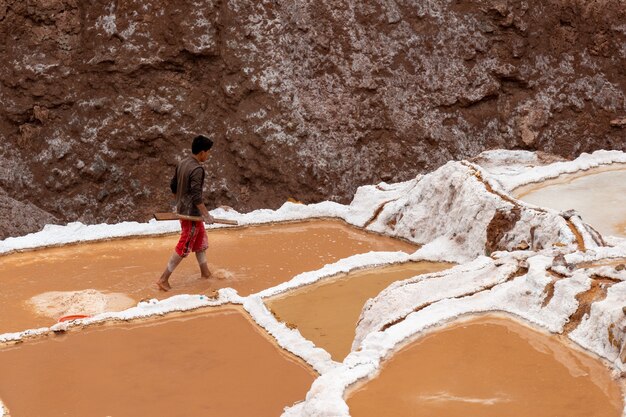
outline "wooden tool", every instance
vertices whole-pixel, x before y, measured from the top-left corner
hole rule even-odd
[[[161,213],[154,213],[154,217],[157,221],[172,220],[183,220],[200,221],[204,221],[203,217],[197,216],[193,216],[185,215],[169,212]],[[222,219],[218,218],[214,218],[214,222],[216,223],[230,225],[238,225],[238,222],[234,220]]]

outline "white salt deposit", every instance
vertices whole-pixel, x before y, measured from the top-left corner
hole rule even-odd
[[[118,293],[103,293],[94,289],[81,290],[83,291],[48,292],[37,295],[28,300],[28,304],[34,309],[36,313],[56,320],[64,316],[75,315],[87,315],[91,316],[107,312],[124,310],[135,305],[135,301],[124,294]]]

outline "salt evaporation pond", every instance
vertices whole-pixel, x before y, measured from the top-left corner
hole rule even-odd
[[[0,333],[10,332],[51,325],[60,315],[84,313],[72,310],[72,303],[81,304],[79,298],[86,297],[82,304],[87,304],[98,295],[110,296],[106,300],[96,299],[108,311],[122,310],[145,298],[166,298],[176,294],[207,294],[218,288],[231,287],[244,296],[279,284],[302,272],[319,269],[324,265],[355,254],[373,251],[398,251],[413,252],[417,246],[406,242],[364,231],[333,220],[317,220],[304,222],[276,224],[252,227],[209,230],[209,247],[207,254],[211,269],[220,272],[226,279],[201,279],[195,258],[191,256],[183,261],[170,280],[174,290],[166,293],[159,292],[154,283],[161,273],[178,239],[177,235],[138,238],[71,245],[22,253],[16,253],[0,257],[0,280],[4,289],[0,292]],[[64,311],[54,309],[61,306],[59,292],[68,294]],[[45,304],[46,299],[54,305],[35,308],[34,301]],[[73,292],[91,290],[92,294]]]
[[[262,416],[275,417],[281,414],[283,408],[303,399],[316,374],[302,361],[276,346],[274,341],[256,326],[240,308],[229,307],[132,323],[88,327],[64,336],[52,336],[11,347],[0,348],[0,396],[13,416],[113,416],[117,417],[158,416]]]
[[[455,324],[433,332],[407,345],[383,363],[379,374],[369,381],[361,382],[349,392],[347,401],[352,417],[382,416],[443,417],[471,416],[476,417],[552,417],[556,416],[581,417],[621,417],[623,407],[620,388],[601,361],[566,345],[554,336],[549,336],[509,319],[486,316]]]
[[[443,270],[453,266],[449,263],[411,262],[398,265],[357,271],[289,292],[266,301],[268,306],[278,319],[297,328],[303,336],[331,354],[332,358],[341,362],[350,351],[355,334],[356,324],[366,300],[375,296],[392,283],[418,275]]]
[[[595,169],[580,173],[563,175],[555,179],[535,184],[530,184],[516,189],[512,192],[518,198],[529,203],[561,211],[575,209],[581,216],[585,222],[591,225],[604,235],[610,235],[626,237],[626,167],[619,165],[615,167]]]
[[[51,311],[34,315],[31,301],[68,292],[80,298],[86,292],[107,309],[119,309],[145,298],[166,298],[178,294],[211,294],[216,288],[231,287],[244,296],[263,292],[244,299],[227,290],[216,302],[243,303],[247,312],[240,307],[204,307],[198,311],[157,316],[167,311],[206,306],[206,297],[188,296],[141,304],[138,313],[153,311],[154,317],[123,323],[107,322],[96,325],[56,326],[55,332],[29,338],[27,331],[21,343],[0,345],[0,398],[15,417],[26,415],[280,415],[286,405],[285,415],[347,416],[343,393],[353,416],[383,415],[474,416],[622,416],[623,402],[619,386],[608,372],[623,370],[624,357],[621,271],[624,252],[617,247],[599,247],[584,253],[558,245],[525,261],[506,256],[491,268],[492,260],[471,261],[473,254],[482,254],[484,226],[491,216],[460,217],[478,221],[466,224],[453,215],[418,241],[427,244],[419,254],[429,259],[453,259],[468,265],[459,271],[471,274],[468,280],[454,272],[435,274],[434,281],[450,276],[450,289],[460,282],[479,293],[443,299],[418,310],[412,297],[406,297],[404,306],[390,289],[391,304],[380,312],[382,331],[373,323],[361,346],[340,365],[301,336],[328,350],[335,360],[343,360],[354,337],[354,324],[366,298],[378,293],[391,282],[428,271],[412,272],[372,284],[371,295],[358,291],[369,286],[371,269],[331,277],[327,274],[376,264],[376,259],[398,262],[408,257],[398,254],[369,254],[320,269],[325,264],[371,250],[414,252],[416,246],[351,228],[344,223],[320,221],[210,231],[209,263],[227,280],[201,280],[194,259],[186,260],[172,277],[173,292],[158,293],[154,286],[178,236],[139,238],[62,247],[0,257],[0,281],[9,292],[0,292],[0,323],[19,330],[53,323]],[[357,225],[367,218],[373,230],[406,236],[417,220],[427,225],[430,218],[403,216],[411,220],[398,224],[393,209],[411,215],[411,204],[396,200],[398,195],[437,190],[431,199],[415,199],[416,211],[442,217],[443,201],[457,201],[442,178],[469,178],[465,195],[485,200],[487,209],[504,204],[483,184],[467,164],[461,163],[429,183],[426,179],[396,187],[370,187],[371,199],[360,197],[349,207],[332,206],[319,216],[338,215]],[[391,352],[386,350],[403,338],[413,339],[430,313],[440,311],[439,325],[455,316],[455,306],[468,314],[472,302],[495,311],[503,309],[552,328],[553,321],[572,319],[562,336],[548,335],[497,315],[464,320],[447,327],[434,327]],[[500,175],[504,188],[556,174],[556,167],[532,172],[520,168]],[[560,232],[561,217],[522,207],[528,222],[539,221],[539,232]],[[525,187],[539,189],[606,172],[626,171],[626,166],[592,170]],[[571,339],[606,358],[614,358],[616,347],[623,353],[611,367],[571,346]],[[560,267],[554,254],[566,256],[573,276],[543,272],[550,262]],[[309,207],[297,218],[298,205],[292,205],[273,221],[310,217]],[[567,171],[612,159],[599,157],[558,168]],[[580,268],[607,264],[606,278]],[[410,314],[405,320],[394,318],[394,312],[405,307]],[[345,392],[343,387],[370,372],[374,373]],[[561,305],[580,304],[573,314],[560,310]],[[325,227],[340,229],[336,234],[353,236],[345,239],[323,231]],[[287,326],[276,321],[262,303],[267,303]],[[453,233],[446,227],[456,223],[469,229]],[[481,207],[469,197],[458,206]],[[283,286],[276,286],[305,271],[312,271]],[[547,281],[544,291],[548,305],[536,296]],[[492,273],[498,275],[487,289],[483,284]],[[594,223],[581,209],[576,207],[586,222]],[[423,201],[435,202],[427,211],[422,205]],[[321,373],[312,386],[315,376],[309,365]],[[292,288],[322,278],[318,283]],[[490,268],[483,278],[482,264]],[[603,182],[616,188],[614,179]],[[622,240],[606,239],[617,246]],[[525,177],[512,178],[513,171]],[[322,227],[306,229],[312,223]]]

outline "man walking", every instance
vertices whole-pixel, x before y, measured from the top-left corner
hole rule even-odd
[[[204,221],[181,220],[181,235],[174,252],[171,256],[164,272],[156,283],[160,290],[167,291],[171,289],[169,278],[174,270],[179,264],[190,252],[194,252],[201,271],[201,278],[209,278],[211,273],[208,267],[206,252],[208,245],[208,239],[204,226],[204,222],[211,224],[215,221],[208,211],[202,199],[203,185],[205,172],[201,164],[208,159],[208,154],[214,143],[208,138],[200,135],[193,139],[191,150],[193,154],[179,162],[170,184],[171,191],[176,195],[176,208],[178,214],[193,216],[201,216]]]

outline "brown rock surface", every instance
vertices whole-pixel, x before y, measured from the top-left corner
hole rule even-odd
[[[567,157],[601,148],[626,150],[625,131],[610,125],[626,111],[626,11],[621,0],[551,0],[537,4],[519,0],[436,0],[425,3],[414,0],[236,1],[158,2],[154,1],[0,0],[0,115],[0,187],[17,204],[34,205],[60,221],[113,222],[125,219],[145,220],[152,211],[169,207],[168,179],[176,162],[196,132],[210,133],[217,141],[206,187],[208,205],[226,204],[243,211],[260,207],[276,207],[290,197],[306,202],[327,199],[346,202],[360,184],[407,179],[452,159],[466,158],[495,147],[539,150]],[[1,217],[0,238],[37,230],[38,222],[9,230],[10,220]]]
[[[0,216],[2,229],[0,233],[4,236],[14,236],[22,234],[28,230],[39,230],[47,224],[57,223],[58,219],[46,212],[40,209],[33,204],[26,202],[21,202],[9,197],[0,188]]]

